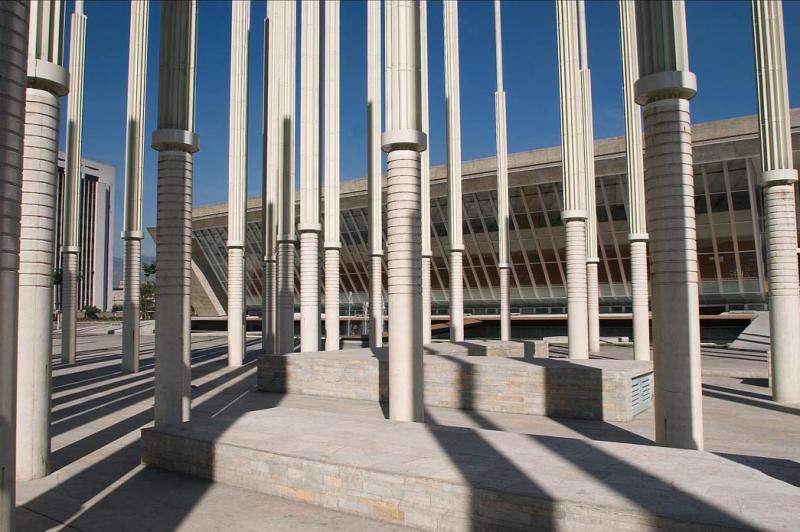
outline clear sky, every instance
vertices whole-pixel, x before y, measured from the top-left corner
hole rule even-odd
[[[560,144],[560,134],[554,1],[503,1],[504,71],[508,113],[508,148],[513,152]],[[692,121],[701,122],[756,113],[750,1],[688,1],[686,6],[691,69],[698,77],[698,94],[692,101]],[[129,2],[88,0],[85,9],[88,19],[86,52],[83,156],[115,166],[117,174],[115,233],[119,234],[122,222],[129,25]],[[194,160],[194,205],[227,201],[228,118],[230,57],[230,5],[227,1],[200,0],[197,57],[197,129],[201,147]],[[462,151],[464,160],[495,155],[494,116],[495,64],[492,1],[469,0],[459,3]],[[341,3],[341,174],[343,181],[366,176],[366,4],[358,0]],[[597,139],[624,134],[617,2],[591,0],[587,2],[587,30],[593,85],[594,129]],[[264,1],[252,1],[250,47],[250,76],[248,194],[255,197],[261,190],[262,65]],[[432,165],[445,162],[443,40],[441,0],[428,2],[430,121],[430,145]],[[160,2],[151,1],[148,63],[146,141],[143,220],[146,227],[156,225],[156,152],[148,147],[156,121],[159,22]],[[800,2],[786,1],[784,8],[791,105],[800,106]],[[142,252],[154,255],[154,243],[147,237]],[[63,150],[66,97],[62,101],[62,146]],[[67,43],[73,4],[67,3]],[[121,242],[117,237],[114,248],[115,256],[122,256]]]

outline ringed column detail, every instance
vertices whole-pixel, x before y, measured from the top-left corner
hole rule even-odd
[[[389,407],[391,420],[423,422],[424,417],[421,314],[420,152],[427,148],[426,136],[421,129],[420,94],[420,4],[409,0],[389,0],[385,3],[386,53],[386,129],[382,136],[383,150],[388,153],[387,191],[387,251],[390,343],[389,348]]]
[[[159,56],[159,79],[157,129],[153,132],[152,145],[158,153],[156,262],[158,266],[155,349],[155,424],[159,425],[188,421],[190,417],[190,342],[190,285],[193,155],[200,147],[195,131],[195,77],[197,6],[196,0],[161,3],[161,18]]]
[[[578,32],[579,50],[578,69],[581,97],[581,111],[579,119],[581,123],[583,171],[586,183],[585,188],[586,199],[585,203],[587,216],[586,227],[587,308],[588,351],[592,353],[598,353],[600,348],[599,293],[598,268],[596,196],[594,160],[593,122],[591,76],[588,64],[588,51],[585,16],[585,0],[578,0],[577,6],[578,18]]]
[[[281,28],[276,30],[283,40],[280,46],[280,58],[275,68],[280,71],[281,89],[279,103],[280,107],[279,128],[281,154],[278,159],[280,163],[277,192],[278,209],[277,224],[277,241],[276,355],[294,352],[294,299],[295,279],[294,264],[296,244],[295,223],[295,149],[295,83],[296,31],[296,4],[292,2],[282,3],[284,12],[281,18]]]
[[[448,200],[448,214],[450,238],[450,340],[457,342],[464,341],[463,278],[463,257],[464,249],[462,228],[461,155],[460,100],[459,50],[458,37],[458,0],[450,0],[443,3],[445,84],[447,148]]]
[[[508,189],[508,162],[506,112],[506,103],[503,79],[503,66],[501,12],[500,0],[494,0],[497,89],[495,96],[497,158],[497,192],[498,196],[497,205],[498,247],[499,251],[498,264],[500,279],[500,326],[501,330],[500,339],[504,341],[510,341],[510,269],[508,245],[508,212],[509,208]]]
[[[76,0],[74,4],[74,12],[71,17],[70,55],[69,62],[70,83],[67,107],[66,150],[66,170],[64,178],[63,199],[63,243],[61,251],[62,265],[61,303],[62,311],[61,360],[63,364],[74,364],[76,360],[76,349],[78,298],[79,220],[79,193],[81,178],[81,157],[84,87],[85,43],[87,18],[84,13],[84,1]]]
[[[49,473],[50,457],[50,419],[53,291],[53,276],[58,168],[59,97],[68,93],[69,77],[63,66],[64,1],[30,2],[29,7],[29,39],[25,115],[20,232],[18,328],[17,351],[17,438],[16,479],[22,481],[44,477]]]
[[[383,258],[383,229],[382,224],[383,208],[382,204],[381,137],[382,122],[381,117],[381,2],[367,2],[367,82],[368,158],[368,173],[370,264],[371,270],[369,290],[369,323],[370,347],[382,347],[384,331],[382,266]]]
[[[631,267],[631,284],[633,315],[634,359],[639,360],[650,360],[649,287],[647,252],[648,235],[646,223],[641,121],[641,111],[634,99],[634,84],[638,77],[639,70],[636,43],[636,17],[634,4],[626,0],[619,0],[620,29],[620,43],[623,78],[623,91],[625,122],[626,160],[628,199],[629,239]]]
[[[228,231],[227,236],[228,280],[228,365],[233,367],[242,366],[245,352],[245,297],[246,275],[244,255],[245,248],[247,171],[247,136],[248,72],[248,47],[250,23],[250,0],[245,0],[232,1],[230,91],[228,197]]]
[[[0,3],[0,55],[4,60],[0,65],[0,101],[0,123],[5,125],[0,138],[0,230],[3,234],[0,244],[0,292],[3,296],[0,306],[0,532],[12,532],[15,527],[15,488],[17,380],[17,345],[21,198],[27,74],[28,38],[28,1],[14,0]]]
[[[262,258],[262,298],[261,305],[262,327],[262,354],[269,355],[275,353],[275,327],[276,299],[275,223],[276,209],[275,192],[277,185],[277,171],[279,167],[276,159],[279,155],[279,131],[277,115],[277,103],[280,93],[275,74],[276,62],[276,48],[281,40],[277,33],[268,31],[270,27],[280,27],[277,20],[281,6],[277,1],[268,6],[268,17],[264,19],[263,80],[262,155],[262,246],[264,254]]]
[[[763,189],[768,259],[772,396],[775,401],[782,403],[800,403],[800,300],[798,293],[798,274],[795,187],[798,177],[793,161],[782,3],[777,1],[752,0],[752,10],[762,167],[761,182]]]
[[[587,359],[589,355],[588,344],[586,242],[586,221],[587,217],[584,168],[583,139],[581,115],[582,106],[581,84],[578,78],[578,64],[579,60],[577,3],[568,1],[556,1],[559,75],[563,197],[562,219],[565,225],[567,265],[568,349],[569,359]]]
[[[432,299],[431,286],[432,249],[431,245],[430,212],[430,155],[428,149],[420,152],[421,166],[421,212],[422,278],[422,330],[423,344],[432,343],[431,314]],[[421,118],[422,130],[426,137],[429,135],[428,55],[427,22],[427,0],[420,0],[419,6],[420,14],[420,27],[421,101]]]
[[[126,373],[134,373],[139,371],[140,350],[140,309],[142,221],[142,189],[143,177],[147,58],[149,1],[131,3],[129,46],[127,110],[126,129],[125,179],[124,229],[122,235],[124,243],[124,267],[123,278],[124,289],[122,339],[122,370]]]
[[[339,30],[339,18],[340,4],[339,0],[328,0],[325,4],[325,97],[325,154],[324,158],[325,170],[324,178],[325,188],[324,242],[325,282],[325,351],[339,350],[340,325],[339,312],[340,277],[340,243],[339,182],[340,178],[339,149],[340,130],[339,125]]]
[[[298,228],[300,239],[300,352],[318,351],[320,342],[319,267],[319,238],[322,228],[319,215],[320,199],[320,78],[320,4],[316,2],[303,2],[301,16],[301,94],[300,125],[301,143],[300,147],[301,169],[300,222]]]
[[[636,3],[639,78],[634,85],[636,102],[644,107],[644,175],[648,225],[652,260],[652,314],[656,443],[663,446],[703,449],[703,439],[698,279],[690,109],[689,101],[696,93],[696,77],[689,71],[684,2],[680,0],[657,0]]]

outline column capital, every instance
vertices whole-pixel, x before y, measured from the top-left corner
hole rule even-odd
[[[297,240],[297,238],[295,234],[287,234],[283,235],[277,235],[276,242],[279,244],[284,243],[288,243],[295,244]]]
[[[647,233],[630,233],[628,236],[628,241],[631,242],[648,241],[649,239],[649,234]]]
[[[158,151],[184,151],[190,153],[194,153],[199,151],[199,136],[194,132],[181,129],[158,129],[153,132],[152,139],[152,148]]]
[[[640,78],[634,83],[634,92],[636,104],[643,105],[656,100],[672,98],[680,98],[688,100],[694,97],[697,92],[697,82],[695,74],[688,70],[659,71]]]
[[[585,210],[575,209],[570,210],[562,210],[561,215],[562,220],[567,221],[565,220],[580,219],[585,220],[587,217],[587,213]]]
[[[314,232],[319,234],[322,230],[322,225],[319,223],[301,223],[297,225],[297,229],[299,233]]]
[[[126,240],[143,240],[144,236],[142,231],[138,230],[127,230],[121,232],[121,239]]]
[[[427,149],[427,135],[423,132],[419,130],[410,130],[398,130],[386,131],[381,136],[382,151],[387,152],[394,150],[407,149],[415,151],[422,152]]]
[[[761,173],[761,186],[766,187],[777,185],[782,185],[791,184],[798,181],[798,172],[794,169],[778,169],[774,170],[769,170]]]
[[[335,250],[341,249],[342,245],[341,242],[335,241],[337,242],[331,241],[327,242],[323,242],[323,248],[326,250],[332,249],[330,250],[337,249]]]
[[[234,240],[230,239],[226,241],[226,247],[229,249],[240,249],[244,248],[244,241],[240,240]]]
[[[28,87],[46,90],[60,97],[67,95],[69,91],[69,82],[70,76],[68,71],[61,66],[41,59],[31,58],[28,62]]]
[[[462,244],[451,244],[449,248],[450,253],[451,252],[464,252],[465,248],[466,247]]]
[[[80,246],[62,246],[61,250],[62,254],[78,254],[80,250]]]

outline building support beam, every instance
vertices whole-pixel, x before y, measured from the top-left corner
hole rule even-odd
[[[132,2],[129,42],[128,85],[126,132],[124,227],[122,237],[124,244],[124,263],[123,282],[124,288],[122,342],[122,370],[126,373],[139,372],[140,350],[141,245],[143,237],[142,224],[142,195],[144,148],[144,135],[146,92],[147,53],[149,2]]]
[[[762,164],[761,183],[763,187],[768,259],[772,395],[774,400],[781,403],[800,403],[800,298],[798,292],[797,229],[796,222],[795,185],[799,176],[793,166],[782,1],[752,0],[752,10]]]
[[[276,344],[275,355],[294,352],[294,297],[295,281],[294,263],[296,243],[295,224],[295,164],[295,67],[296,45],[296,4],[292,2],[280,3],[284,14],[280,17],[281,27],[274,30],[283,38],[275,67],[276,72],[280,70],[280,112],[278,125],[280,138],[280,163],[277,192],[278,209],[277,224],[277,247]]]
[[[562,219],[565,225],[567,264],[568,346],[569,359],[588,359],[588,353],[586,221],[587,217],[584,168],[581,84],[578,75],[579,56],[577,4],[573,2],[560,1],[556,2],[562,149],[563,202]]]
[[[68,93],[68,73],[63,67],[63,35],[65,2],[59,1],[30,3],[28,60],[23,161],[20,237],[17,391],[17,445],[16,478],[22,481],[44,477],[49,473],[50,455],[50,410],[52,345],[53,275],[58,169],[57,165],[60,98]]]
[[[158,266],[155,349],[155,424],[160,425],[188,421],[190,417],[190,342],[190,282],[193,155],[199,148],[199,141],[195,131],[195,76],[197,13],[197,0],[161,3],[161,29],[159,49],[159,80],[157,129],[153,132],[152,147],[158,151],[157,222],[156,262]]]
[[[300,239],[300,352],[318,352],[320,345],[319,263],[320,233],[322,229],[319,216],[320,200],[320,81],[319,77],[320,69],[321,4],[314,2],[303,2],[301,14],[301,76],[300,141],[301,175],[300,222],[298,228]]]
[[[651,239],[654,388],[656,443],[665,446],[695,449],[703,449],[703,439],[699,312],[692,145],[689,99],[696,95],[696,77],[689,70],[684,4],[683,0],[657,0],[636,3],[639,77],[634,86],[636,102],[644,107],[644,172],[648,227]]]
[[[458,28],[458,0],[451,0],[443,3],[445,84],[447,145],[448,206],[450,241],[450,340],[457,342],[464,341],[463,276],[463,257],[464,249],[462,229],[461,154],[460,103],[459,45]]]
[[[66,169],[64,180],[63,205],[63,243],[61,251],[62,261],[62,282],[61,286],[62,326],[61,359],[63,364],[74,364],[76,360],[76,350],[78,298],[79,222],[79,194],[81,178],[82,127],[83,117],[85,47],[87,18],[84,13],[84,1],[76,0],[74,4],[75,10],[71,17],[70,55],[69,64],[70,84],[67,108]]]
[[[339,306],[340,282],[340,253],[339,172],[340,140],[339,117],[339,18],[340,4],[339,0],[328,0],[325,4],[325,44],[324,48],[325,58],[325,172],[324,176],[325,188],[325,238],[324,242],[325,280],[325,338],[325,349],[329,351],[339,350],[340,331]]]
[[[4,124],[4,131],[0,138],[0,222],[4,235],[0,242],[0,291],[3,295],[0,305],[0,532],[14,531],[17,397],[17,345],[21,199],[24,138],[28,47],[28,3],[22,0],[13,0],[0,3],[0,57],[5,58],[0,64],[0,102],[0,124]]]
[[[431,274],[433,252],[431,247],[430,178],[430,153],[427,149],[420,153],[421,165],[421,207],[422,283],[422,342],[426,345],[432,342],[431,312],[432,307]],[[427,22],[427,0],[420,0],[420,29],[421,101],[421,118],[422,130],[425,135],[429,135],[428,55]]]
[[[382,267],[383,253],[383,232],[382,223],[383,209],[382,195],[381,142],[380,138],[382,125],[381,114],[381,2],[367,2],[367,82],[368,162],[369,228],[371,274],[369,278],[369,325],[370,347],[382,347],[384,331]]]
[[[279,121],[277,117],[280,87],[276,80],[276,49],[283,40],[276,31],[270,32],[269,27],[280,28],[278,18],[282,12],[279,3],[272,3],[268,8],[268,17],[264,20],[263,79],[262,166],[262,245],[264,253],[262,267],[262,354],[269,355],[275,353],[276,277],[275,234],[276,200],[275,193],[278,181],[277,173],[279,166],[276,160],[279,155],[280,133]]]
[[[634,359],[639,360],[650,360],[649,285],[647,254],[647,244],[648,238],[646,222],[642,149],[641,111],[634,99],[634,84],[639,76],[639,72],[636,33],[636,17],[634,4],[626,0],[619,0],[620,31],[620,43],[623,77],[623,90],[625,121],[626,159],[628,200],[628,211],[631,270],[631,284],[633,319]]]
[[[506,114],[506,103],[503,79],[503,68],[501,10],[500,0],[494,0],[497,89],[495,96],[497,160],[497,190],[498,198],[497,202],[498,252],[498,264],[500,279],[500,340],[509,342],[511,329],[510,316],[510,271],[508,231],[509,202],[508,185],[508,160]]]
[[[229,128],[228,213],[227,251],[228,255],[228,313],[228,366],[237,367],[242,365],[245,352],[245,293],[246,276],[244,255],[245,250],[247,170],[247,116],[248,94],[248,52],[250,21],[250,0],[238,0],[232,3],[231,33],[230,106]]]
[[[427,148],[426,136],[421,128],[420,87],[420,5],[410,0],[388,0],[385,5],[386,51],[386,129],[382,137],[382,147],[388,154],[387,191],[387,236],[389,323],[391,339],[389,343],[389,369],[390,419],[398,421],[424,421],[421,313],[420,152]]]

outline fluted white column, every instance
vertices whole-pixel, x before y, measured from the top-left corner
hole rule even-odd
[[[321,5],[316,2],[302,2],[301,22],[301,84],[300,135],[301,179],[300,218],[298,229],[300,237],[300,352],[311,352],[319,350],[320,337],[319,272],[319,235],[322,229],[319,216],[320,196],[320,116],[320,37],[321,33],[320,16]]]
[[[20,148],[24,142],[25,112],[25,98],[27,78],[28,34],[28,3],[21,0],[13,0],[0,3],[0,57],[4,58],[0,65],[0,102],[0,124],[4,124],[4,132],[0,136],[0,227],[4,236],[0,241],[0,300],[0,532],[14,531],[15,495],[17,356],[18,307],[21,197],[23,156]]]
[[[501,23],[501,9],[500,0],[494,0],[497,87],[495,95],[497,159],[497,191],[498,197],[497,204],[498,250],[499,248],[498,263],[500,279],[500,324],[501,332],[500,339],[505,342],[510,340],[510,270],[508,243],[508,162],[506,112],[506,104],[503,77],[502,34]]]
[[[638,77],[639,70],[636,43],[636,17],[634,4],[626,0],[619,0],[620,29],[620,43],[623,78],[623,94],[625,119],[626,161],[629,210],[628,214],[631,269],[631,284],[633,316],[634,359],[639,360],[650,360],[649,303],[649,285],[647,258],[647,243],[648,237],[646,223],[642,150],[641,112],[634,99],[634,84]]]
[[[281,91],[279,97],[280,112],[278,125],[280,140],[279,149],[281,153],[277,192],[277,235],[276,326],[276,355],[294,352],[294,263],[296,243],[295,224],[295,164],[295,106],[296,4],[292,2],[283,2],[282,7],[281,26],[275,30],[282,38],[280,49],[280,56],[276,61],[276,70],[280,69],[280,77]]]
[[[367,87],[368,159],[369,230],[371,274],[369,278],[369,334],[371,347],[382,347],[384,328],[382,271],[383,249],[383,230],[382,225],[383,207],[382,203],[381,138],[381,62],[381,2],[367,2]]]
[[[637,103],[644,107],[644,169],[648,227],[650,232],[652,264],[652,294],[655,426],[657,444],[674,447],[703,449],[699,310],[692,145],[689,99],[696,95],[696,78],[689,70],[684,3],[678,0],[658,0],[636,3],[639,76],[634,89]]]
[[[797,231],[796,222],[795,187],[798,177],[793,162],[782,4],[780,0],[752,0],[752,9],[761,147],[762,177],[766,227],[768,260],[772,394],[775,401],[783,403],[800,403],[800,297],[798,293]]]
[[[562,216],[565,225],[567,265],[568,350],[571,359],[588,359],[587,281],[586,255],[586,221],[587,217],[584,168],[583,162],[582,101],[581,85],[578,75],[579,56],[577,4],[573,2],[556,1],[562,150],[563,211]]]
[[[324,180],[325,184],[325,236],[324,243],[325,257],[325,324],[326,350],[339,350],[339,329],[340,258],[339,189],[339,32],[339,0],[329,0],[325,4],[325,152],[324,160],[325,168]]]
[[[191,316],[190,293],[191,229],[193,154],[199,150],[198,137],[194,131],[195,119],[195,75],[197,12],[196,0],[179,2],[162,2],[161,7],[161,29],[159,49],[159,79],[157,129],[153,132],[152,145],[158,154],[156,262],[158,266],[156,286],[158,297],[156,305],[155,368],[155,425],[183,422],[189,420],[191,395],[190,384],[190,320]]]
[[[124,263],[123,282],[124,286],[122,344],[122,371],[128,373],[138,372],[140,355],[140,306],[142,219],[142,197],[147,60],[149,1],[131,3],[129,46],[127,113],[126,124],[125,187],[124,222],[122,237],[124,244]]]
[[[67,110],[66,167],[63,192],[63,226],[61,303],[62,309],[62,329],[61,360],[63,364],[74,364],[76,357],[76,335],[78,302],[77,298],[78,288],[79,230],[78,226],[79,206],[79,194],[81,175],[81,156],[83,109],[83,96],[86,28],[87,18],[84,13],[84,1],[75,0],[75,10],[71,17],[70,56],[69,63],[70,83]]]
[[[444,37],[444,49],[447,147],[448,199],[448,216],[450,236],[450,341],[464,341],[463,292],[463,257],[464,249],[462,229],[461,154],[460,103],[460,88],[458,26],[458,0],[451,0],[443,3]]]
[[[245,320],[246,276],[244,256],[245,249],[247,172],[247,116],[248,94],[248,47],[250,23],[250,0],[237,0],[232,3],[230,92],[228,198],[228,237],[227,241],[228,263],[228,366],[242,366],[245,350]]]
[[[590,352],[596,353],[600,351],[599,295],[598,270],[596,196],[594,162],[593,124],[591,77],[588,61],[588,52],[585,15],[585,0],[577,0],[579,54],[578,71],[581,95],[581,112],[580,116],[582,141],[582,163],[584,170],[587,220],[586,225],[586,246],[587,292],[588,348]]]
[[[30,3],[27,80],[21,205],[19,283],[17,409],[17,447],[16,480],[29,480],[47,475],[50,461],[50,388],[51,384],[53,273],[58,169],[57,164],[60,97],[67,94],[68,74],[62,66],[64,13],[65,3],[60,1]]]
[[[410,0],[388,0],[385,5],[386,57],[386,129],[382,136],[383,150],[388,153],[387,192],[387,246],[389,317],[389,396],[390,419],[398,421],[424,421],[421,316],[420,155],[427,147],[426,137],[421,128],[420,97],[420,5]]]
[[[422,330],[423,344],[432,343],[431,320],[431,308],[432,304],[431,281],[432,254],[431,243],[430,212],[430,152],[426,150],[420,153],[421,163],[421,212],[422,278]],[[421,105],[421,121],[423,133],[428,136],[430,131],[429,122],[428,69],[427,9],[427,0],[420,0],[420,45],[421,89],[420,93]]]

